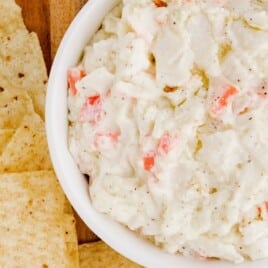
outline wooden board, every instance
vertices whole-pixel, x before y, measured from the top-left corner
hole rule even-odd
[[[54,57],[60,42],[68,26],[76,14],[87,1],[88,0],[15,0],[22,7],[22,11],[25,23],[28,29],[37,33],[41,44],[47,67],[49,72]],[[91,242],[98,240],[97,236],[91,231],[87,227],[80,218],[76,214],[78,239],[80,243]]]

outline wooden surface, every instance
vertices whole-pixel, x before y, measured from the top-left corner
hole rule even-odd
[[[43,51],[46,63],[48,70],[50,69],[51,65],[51,58],[50,35],[50,6],[49,4],[50,0],[16,0],[17,4],[22,7],[22,12],[25,23],[29,30],[38,33],[39,38]],[[50,1],[56,1],[52,0]]]
[[[29,30],[37,33],[40,41],[48,70],[49,71],[59,44],[68,26],[76,14],[87,1],[88,0],[15,0],[22,8],[22,12],[25,24]],[[80,243],[96,241],[98,239],[86,226],[80,218],[76,214],[78,239]]]

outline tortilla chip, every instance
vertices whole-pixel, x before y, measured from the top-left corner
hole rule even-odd
[[[14,0],[2,0],[0,4],[0,267],[38,267],[42,268],[55,267],[75,268],[79,267],[77,238],[73,213],[71,206],[65,197],[54,174],[50,160],[44,126],[44,107],[47,78],[46,69],[37,35],[33,33],[29,33],[24,25],[20,8],[16,5]]]
[[[34,33],[29,33],[25,30],[16,30],[15,32],[10,34],[7,37],[6,35],[0,36],[0,73],[2,78],[7,80],[11,86],[23,89],[27,91],[28,90],[33,88],[37,90],[45,88],[47,80],[47,76],[46,69],[40,45],[38,39],[37,35]],[[1,9],[0,11],[0,15],[2,15]]]
[[[78,267],[78,253],[74,217],[64,212],[64,208],[66,199],[52,171],[41,171],[39,172],[8,174],[4,174],[0,175],[0,205],[1,209],[0,214],[0,267],[59,267],[74,268]]]
[[[9,129],[16,128],[20,125],[23,118],[26,114],[35,112],[34,111],[32,101],[28,94],[22,91],[17,89],[7,88],[5,83],[4,87],[1,83],[0,86],[0,129],[8,128]]]
[[[66,198],[66,201],[64,205],[64,211],[67,215],[68,214],[74,215],[74,212],[72,207],[68,200]]]
[[[35,112],[44,120],[45,118],[45,101],[46,91],[45,89],[41,90],[33,90],[32,89],[28,90],[28,92],[29,95],[32,99],[34,107]]]
[[[24,30],[25,28],[21,14],[21,10],[19,6],[17,6],[14,0],[8,0],[3,1],[0,1],[0,12],[1,16],[0,21],[0,30],[1,28],[0,34],[3,35],[7,35],[19,29]]]
[[[20,127],[16,131],[0,157],[0,172],[22,172],[26,171],[47,170],[52,170],[52,165],[49,156],[46,135],[44,128],[44,124],[39,116],[35,114],[31,116],[25,116]]]
[[[43,108],[44,110],[44,92],[46,88],[47,80],[47,73],[46,68],[38,38],[35,33],[29,33],[24,24],[21,13],[21,8],[15,4],[15,1],[12,0],[0,1],[0,87],[3,80],[5,81],[13,88],[18,88],[28,92],[33,99],[34,106],[42,118],[44,115]]]
[[[79,264],[78,247],[77,235],[76,231],[74,233],[74,229],[76,230],[74,216],[73,214],[69,214],[71,215],[66,215],[64,219],[65,225],[65,237],[67,252],[69,254],[67,254],[70,263],[75,259]]]
[[[119,254],[113,250],[103,242],[99,240],[99,242],[90,243],[81,245],[79,247],[79,251],[80,267],[83,268],[135,268],[142,267],[132,262]]]
[[[0,156],[11,138],[15,132],[15,130],[11,129],[0,129]]]
[[[44,121],[42,120],[38,114],[34,113],[30,113],[26,115],[25,115],[22,121],[21,120],[20,128],[27,128],[27,127],[35,129],[40,131],[44,131],[45,129]]]
[[[9,82],[12,86],[27,89],[34,87],[37,89],[41,89],[45,86],[47,81],[47,77],[46,70],[42,54],[37,35],[34,33],[29,33],[26,31],[18,31],[17,31],[9,35],[8,38],[5,36],[0,36],[0,56],[0,70],[1,76]]]

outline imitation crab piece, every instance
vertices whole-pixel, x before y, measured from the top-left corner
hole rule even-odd
[[[84,76],[85,78],[86,74],[85,70],[82,70],[76,67],[68,70],[67,74],[68,78],[68,83],[71,94],[74,96],[76,95],[78,90],[77,91],[76,85],[77,81],[80,81]]]
[[[156,148],[150,152],[143,155],[143,165],[145,170],[147,171],[151,171],[155,164],[155,158],[164,154],[167,154],[173,150],[178,143],[179,142],[179,138],[178,135],[175,134],[165,133],[159,140],[158,144]]]
[[[257,206],[257,218],[260,219],[268,219],[268,201],[264,201],[262,205]]]
[[[161,138],[159,142],[158,149],[158,150],[160,153],[163,152],[166,154],[167,154],[177,145],[179,141],[179,137],[177,135],[173,135],[169,133],[165,133]]]
[[[100,121],[101,117],[102,107],[101,100],[101,96],[99,95],[92,95],[94,96],[89,96],[81,109],[80,114],[80,121],[83,122],[88,122],[94,124],[95,124]]]
[[[120,134],[119,132],[115,132],[108,131],[108,132],[95,133],[94,144],[95,148],[99,150],[100,150],[104,149],[109,150],[113,148],[117,145],[119,141]]]
[[[231,98],[238,93],[238,91],[235,87],[231,86],[229,86],[224,92],[222,95],[218,97],[212,107],[212,111],[213,113],[217,113],[224,109],[226,107],[227,107]]]
[[[165,1],[159,0],[153,0],[153,2],[156,6],[157,7],[167,7],[168,5]]]
[[[153,167],[155,163],[155,154],[156,153],[153,152],[149,153],[143,156],[143,161],[144,169],[147,171],[151,171],[151,170]]]

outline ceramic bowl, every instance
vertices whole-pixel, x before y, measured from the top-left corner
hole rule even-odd
[[[222,268],[237,267],[237,265],[224,262],[206,262],[198,260],[189,259],[182,256],[171,255],[151,244],[147,242],[136,234],[108,217],[97,212],[92,206],[88,190],[89,186],[85,178],[76,165],[68,149],[67,139],[68,133],[67,106],[67,72],[68,68],[77,64],[84,48],[92,36],[97,30],[104,16],[116,5],[118,1],[108,0],[90,0],[82,9],[73,21],[66,33],[55,58],[50,75],[46,101],[46,128],[51,156],[54,167],[62,187],[73,207],[88,226],[92,230],[103,240],[114,249],[123,255],[145,267],[154,268],[206,268],[213,267]],[[268,267],[268,261],[255,262],[238,265],[238,267],[245,268],[254,268]]]

